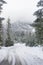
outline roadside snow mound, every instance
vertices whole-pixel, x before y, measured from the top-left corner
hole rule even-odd
[[[25,44],[18,44],[20,43],[13,45],[15,46],[7,47],[2,47],[0,50],[0,65],[43,65],[43,49],[42,51],[43,48],[41,47],[29,47],[27,46],[26,48]]]

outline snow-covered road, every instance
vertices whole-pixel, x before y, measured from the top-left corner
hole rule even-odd
[[[43,65],[43,48],[41,47],[26,47],[25,45],[21,44],[17,43],[19,44],[15,44],[14,46],[8,47],[2,47],[0,50],[0,65]]]

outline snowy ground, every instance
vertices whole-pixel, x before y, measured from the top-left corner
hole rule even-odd
[[[13,45],[15,46],[7,47],[2,47],[0,50],[0,65],[43,65],[43,47],[28,47],[27,45],[27,47],[23,44],[18,44],[20,43]]]

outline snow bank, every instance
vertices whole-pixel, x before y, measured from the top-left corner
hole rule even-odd
[[[14,45],[14,46],[11,46],[11,47],[3,47],[0,49],[0,63],[4,60],[5,61],[5,60],[8,60],[8,63],[13,63],[11,65],[43,65],[43,51],[42,51],[42,47],[28,47],[28,46],[25,46],[25,44],[19,44],[19,43]],[[0,65],[1,65],[1,64]]]

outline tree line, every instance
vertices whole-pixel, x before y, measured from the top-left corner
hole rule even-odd
[[[28,36],[26,36],[27,38],[25,38],[24,32],[22,32],[18,39],[18,36],[15,36],[15,39],[17,41],[17,40],[20,41],[21,40],[24,43],[26,42],[26,45],[34,46],[34,45],[43,45],[43,0],[41,0],[38,2],[37,6],[39,9],[33,14],[36,15],[37,18],[36,19],[32,24],[29,25],[35,28],[35,39],[31,40],[33,36],[32,37],[30,32],[30,36],[28,37]],[[4,0],[0,0],[0,46],[3,46],[3,25],[2,25],[2,22],[5,18],[1,17],[1,12],[2,12],[2,10],[3,9],[2,6],[3,6],[3,4],[6,4],[6,2]],[[8,24],[7,24],[7,37],[5,42],[5,46],[12,46],[15,43],[11,40],[11,37],[10,37],[10,28],[11,28],[10,19],[8,18],[8,21],[7,22]],[[20,40],[18,40],[20,37],[21,36],[22,38]],[[40,9],[39,7],[41,7]],[[28,38],[31,37],[31,38]],[[30,39],[30,40],[29,40]]]

